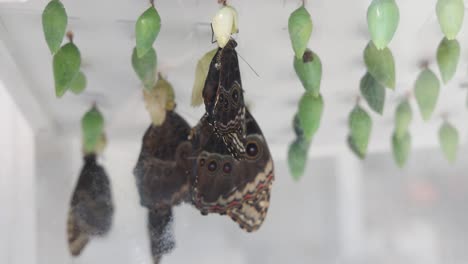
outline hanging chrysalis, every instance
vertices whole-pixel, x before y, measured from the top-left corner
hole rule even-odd
[[[137,57],[142,58],[149,51],[150,51],[160,31],[161,25],[161,19],[153,3],[152,3],[151,7],[148,8],[138,19],[135,26],[136,45]]]
[[[457,130],[453,125],[446,121],[445,120],[439,130],[439,140],[442,151],[446,158],[450,163],[454,163],[456,160],[459,144],[459,135]]]
[[[463,0],[438,0],[437,2],[436,9],[437,17],[442,31],[447,38],[447,39],[451,40],[455,39],[462,27],[464,18],[465,8]]]
[[[460,44],[456,39],[452,40],[447,40],[449,39],[445,38],[440,42],[437,52],[437,61],[441,75],[443,83],[445,84],[451,80],[455,74],[457,69],[457,64],[458,66],[461,51],[460,50]]]
[[[366,73],[360,82],[360,90],[361,94],[368,104],[370,108],[382,116],[384,107],[386,94],[386,90],[384,86],[375,79],[370,73]]]
[[[104,119],[95,105],[93,108],[85,114],[82,120],[84,164],[79,177],[71,199],[69,212],[68,214],[67,229],[69,250],[73,256],[79,256],[92,237],[98,237],[105,236],[111,228],[114,209],[110,187],[110,181],[103,167],[98,164],[97,158],[102,152],[106,144],[103,128]]]
[[[366,66],[368,72],[379,82],[386,87],[393,89],[395,88],[395,64],[393,56],[391,51],[387,47],[379,51],[373,42],[369,42],[364,52],[364,59]]]
[[[324,106],[324,103],[321,95],[315,97],[309,93],[305,93],[302,97],[299,103],[299,107],[298,116],[300,126],[302,129],[304,134],[304,138],[308,141],[310,141],[319,128],[323,110]]]
[[[413,116],[411,106],[408,100],[409,99],[406,99],[400,103],[397,107],[395,115],[395,135],[398,137],[403,137],[406,133],[412,120]]]
[[[310,39],[313,27],[312,20],[310,15],[306,8],[302,4],[302,6],[295,10],[290,16],[288,22],[288,30],[292,45],[296,58],[301,59],[303,56],[306,50],[309,39]]]
[[[431,117],[434,110],[436,106],[439,94],[440,88],[440,83],[437,77],[431,70],[426,68],[419,75],[417,80],[415,84],[414,91],[415,97],[421,113],[421,115],[424,121],[428,121]]]
[[[304,174],[307,162],[310,143],[303,138],[299,137],[289,146],[288,157],[288,163],[289,169],[291,174],[295,180],[299,180]]]
[[[55,83],[55,89],[57,97],[62,97],[69,88],[75,78],[76,78],[80,71],[81,61],[81,57],[80,52],[78,48],[73,42],[73,38],[70,32],[69,37],[69,42],[60,48],[55,54],[53,58],[53,71]]]
[[[301,82],[306,91],[316,97],[318,97],[320,93],[320,86],[322,75],[322,65],[320,59],[317,54],[313,53],[310,49],[306,49],[303,56],[299,60],[295,55],[294,60],[294,67],[295,71]]]
[[[362,108],[358,105],[356,105],[349,115],[349,119],[348,121],[350,132],[348,139],[348,144],[351,149],[358,157],[362,159],[366,157],[368,144],[372,128],[372,122],[371,118],[367,112]]]
[[[62,3],[58,0],[51,0],[45,8],[42,14],[42,23],[44,35],[48,46],[52,54],[55,54],[59,49],[65,35],[66,29],[68,22],[68,17],[65,9]]]
[[[400,168],[404,167],[407,161],[411,147],[411,136],[409,132],[409,126],[412,120],[412,113],[411,106],[407,98],[398,104],[395,114],[395,129],[391,139],[392,145],[393,156],[396,163]]]
[[[71,90],[75,94],[80,94],[86,89],[86,78],[84,74],[80,69],[81,65],[81,56],[78,48],[73,42],[73,35],[70,31],[67,35],[69,42],[61,47],[62,42],[65,35],[68,22],[68,17],[64,7],[60,0],[51,0],[45,8],[42,14],[42,25],[45,38],[48,46],[53,56],[53,72],[56,98],[59,98],[63,96],[67,90]]]
[[[411,147],[411,136],[409,132],[406,132],[403,136],[398,136],[394,133],[392,137],[392,151],[394,159],[396,163],[400,168],[404,167],[408,159]]]
[[[157,56],[156,52],[153,47],[149,47],[151,48],[146,52],[144,56],[138,57],[136,48],[134,48],[132,55],[132,66],[135,72],[143,84],[146,89],[150,90],[154,87],[156,80]]]
[[[397,29],[399,22],[399,10],[395,0],[373,0],[367,11],[367,19],[368,29],[371,36],[373,42],[377,48],[377,49],[381,50],[387,47],[387,46],[391,41]]]
[[[288,22],[288,28],[290,40],[295,54],[293,63],[296,74],[301,82],[305,92],[302,96],[298,104],[298,113],[294,116],[293,125],[295,133],[297,137],[289,147],[288,156],[288,163],[291,174],[295,180],[299,180],[304,173],[307,162],[307,154],[313,137],[319,128],[324,105],[323,99],[320,93],[320,88],[322,76],[322,64],[318,55],[307,48],[308,43],[312,33],[313,25],[311,17],[304,4],[294,11],[290,16]]]

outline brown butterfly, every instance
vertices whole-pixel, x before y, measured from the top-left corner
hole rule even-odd
[[[111,228],[114,209],[112,202],[112,198],[109,179],[103,167],[97,164],[95,154],[84,156],[85,163],[81,172],[71,200],[68,218],[67,227],[69,250],[73,256],[78,256],[93,236],[104,236]]]
[[[191,182],[192,190],[192,202],[203,214],[212,213],[227,214],[244,229],[249,232],[257,230],[265,219],[269,206],[270,193],[274,176],[273,162],[267,144],[260,128],[250,113],[246,110],[245,124],[246,128],[246,142],[245,146],[246,152],[239,161],[234,158],[224,143],[223,139],[215,132],[213,127],[207,124],[206,114],[194,130],[192,138],[194,153],[197,157],[192,172]]]
[[[210,64],[209,70],[203,91],[203,95],[206,112],[206,121],[214,128],[214,132],[221,138],[234,158],[239,159],[245,154],[245,107],[239,66],[237,54],[235,48],[237,44],[232,38],[224,48],[219,48]]]
[[[187,158],[192,151],[188,136],[190,132],[190,127],[186,121],[176,113],[172,111],[168,111],[164,122],[159,126],[151,125],[147,130],[143,138],[140,156],[133,172],[136,180],[137,186],[140,196],[140,201],[141,205],[151,210],[162,208],[167,208],[178,204],[185,200],[189,200],[189,177],[191,165]]]

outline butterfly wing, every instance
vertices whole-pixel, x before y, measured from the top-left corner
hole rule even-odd
[[[243,96],[243,91],[237,54],[235,48],[238,44],[233,40],[231,40],[223,49],[219,49],[212,60],[204,87],[203,94],[207,116],[207,123],[214,127],[214,132],[217,133],[227,147],[228,151],[238,160],[245,152],[244,146],[245,144],[245,106]]]
[[[150,209],[164,208],[168,206],[176,205],[188,198],[188,172],[190,164],[188,163],[186,158],[191,152],[191,145],[188,141],[188,136],[190,132],[190,127],[186,121],[175,112],[169,110],[163,123],[159,126],[150,126],[143,137],[140,155],[137,163],[133,172],[136,180],[137,186],[140,196],[140,203],[144,206]]]
[[[203,214],[212,213],[227,214],[243,228],[249,231],[257,230],[264,221],[269,205],[270,192],[274,176],[273,162],[267,144],[259,127],[255,120],[247,110],[246,113],[246,153],[240,161],[232,157],[220,137],[209,126],[199,125],[193,140],[194,151],[197,158],[193,165],[192,186],[192,202]],[[206,122],[205,118],[200,122]]]
[[[73,256],[78,256],[84,248],[92,236],[102,236],[108,233],[111,227],[114,208],[112,202],[112,198],[109,179],[103,167],[96,163],[96,158],[93,154],[85,157],[85,163],[81,172],[71,200],[67,224],[67,228],[69,247],[70,251]]]
[[[172,251],[175,246],[175,241],[174,239],[172,226],[173,218],[172,210],[169,206],[169,208],[161,208],[157,210],[148,210],[148,230],[149,234],[151,251],[154,263],[158,264],[164,254],[167,254]]]

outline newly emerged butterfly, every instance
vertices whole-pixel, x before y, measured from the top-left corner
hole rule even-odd
[[[67,229],[69,249],[73,256],[78,256],[93,236],[103,236],[108,233],[111,227],[114,209],[113,205],[109,179],[103,167],[97,164],[95,153],[84,156],[84,164],[71,200],[70,208],[68,216]]]

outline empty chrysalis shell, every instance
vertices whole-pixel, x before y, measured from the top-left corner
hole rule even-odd
[[[238,31],[238,24],[237,11],[233,7],[229,6],[223,6],[215,15],[212,20],[212,26],[215,37],[219,47],[223,48],[228,42],[232,34],[237,33]]]
[[[198,61],[195,72],[195,78],[194,85],[192,91],[191,105],[195,107],[201,105],[203,102],[203,95],[202,97],[203,90],[208,73],[211,61],[216,53],[218,49],[217,48],[208,52]]]
[[[175,106],[175,97],[173,89],[170,83],[166,80],[160,76],[160,77],[153,89],[150,90],[144,89],[143,93],[145,102],[146,108],[150,115],[152,120],[153,125],[157,126],[161,125],[164,121],[166,116],[166,111],[170,111],[174,110]]]

